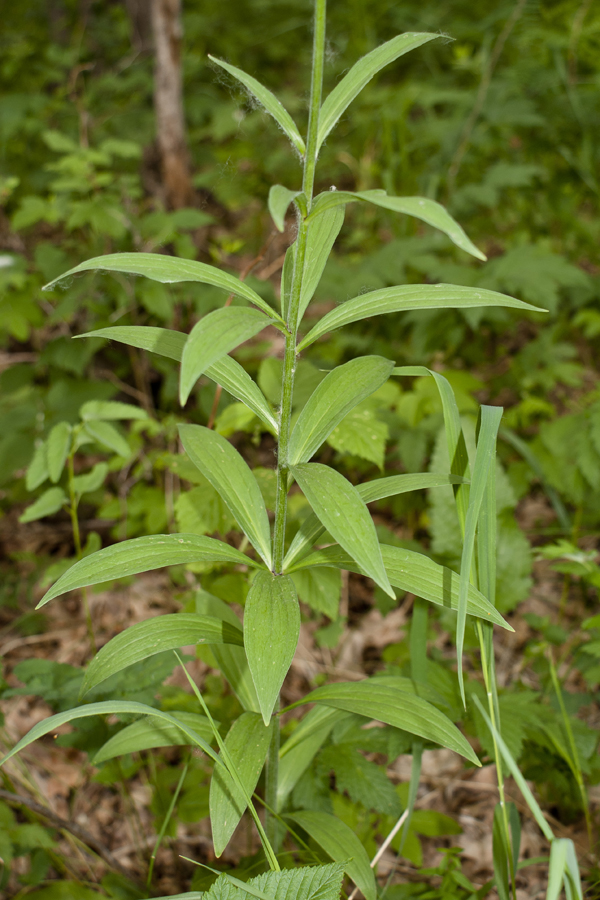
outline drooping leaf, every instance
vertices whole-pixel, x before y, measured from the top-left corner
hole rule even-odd
[[[350,323],[377,315],[418,309],[459,308],[469,308],[497,306],[540,312],[545,311],[514,298],[496,292],[478,288],[440,284],[433,285],[405,285],[387,288],[363,294],[344,303],[325,315],[311,330],[299,344],[297,349],[299,353],[326,333]]]
[[[289,819],[302,828],[335,861],[343,865],[345,872],[362,892],[367,900],[375,900],[377,891],[374,873],[365,849],[357,835],[340,819],[327,813],[310,810],[302,810],[286,815]]]
[[[325,210],[331,209],[337,204],[345,204],[355,201],[364,201],[395,212],[406,214],[419,219],[434,227],[448,236],[456,246],[478,259],[485,261],[486,257],[470,240],[462,228],[450,215],[442,205],[435,201],[424,197],[389,197],[385,191],[375,190],[362,192],[326,192],[321,194],[316,198],[311,211],[311,215],[319,215]]]
[[[94,492],[100,488],[104,482],[108,473],[108,464],[104,462],[96,464],[89,472],[80,474],[73,477],[73,488],[75,493],[81,495],[81,494]]]
[[[106,256],[97,256],[82,263],[45,285],[43,290],[49,291],[62,281],[72,278],[82,272],[122,272],[128,275],[141,275],[164,284],[178,284],[185,281],[198,281],[202,284],[210,284],[238,297],[243,297],[260,309],[273,319],[279,319],[277,313],[250,287],[238,278],[212,266],[190,259],[180,259],[160,253],[110,253]]]
[[[102,446],[111,450],[120,456],[128,459],[131,454],[131,450],[127,442],[115,427],[108,422],[97,420],[86,421],[84,428],[85,432],[98,443]]]
[[[404,54],[438,37],[436,33],[405,33],[395,37],[371,51],[355,63],[325,100],[320,112],[317,144],[319,148],[350,104],[377,72]]]
[[[465,738],[451,720],[430,703],[416,695],[376,680],[368,679],[360,682],[328,684],[309,693],[300,703],[319,703],[385,723],[439,744],[460,754],[476,765],[480,765],[478,758]]]
[[[374,525],[368,510],[358,492],[341,474],[326,466],[315,463],[306,463],[292,467],[293,474],[316,514],[323,525],[369,576],[389,595],[395,598],[384,567]]]
[[[19,522],[26,523],[37,520],[46,516],[51,515],[59,511],[67,501],[67,497],[64,491],[60,487],[56,486],[48,489],[33,503],[26,508],[19,518]]]
[[[263,498],[255,478],[247,464],[229,441],[215,432],[203,426],[191,425],[180,425],[179,430],[180,437],[185,450],[192,461],[217,491],[252,544],[261,556],[269,568],[271,564],[271,540],[268,516]]]
[[[281,811],[289,795],[301,777],[310,765],[336,723],[346,716],[343,712],[322,706],[315,706],[301,721],[291,736],[280,749],[277,790],[277,810]]]
[[[254,792],[268,752],[273,724],[266,726],[260,715],[252,712],[245,712],[234,722],[225,738],[225,742],[231,761],[235,766],[249,796]],[[213,841],[216,857],[220,856],[225,849],[247,807],[245,798],[228,772],[223,768],[214,770],[210,786],[210,815]]]
[[[188,735],[175,725],[161,720],[156,720],[149,714],[146,718],[138,720],[118,732],[107,741],[94,756],[93,763],[96,765],[118,756],[160,747],[190,745],[191,741]],[[170,714],[177,721],[181,721],[208,743],[212,741],[212,730],[206,717],[198,714],[185,711],[174,711]]]
[[[176,727],[187,735],[192,743],[200,748],[212,759],[220,765],[222,764],[217,755],[206,741],[184,722],[161,710],[133,701],[114,701],[92,703],[70,709],[47,718],[37,723],[0,761],[0,767],[16,754],[39,738],[54,731],[64,724],[78,719],[96,715],[149,715]]]
[[[396,547],[382,544],[380,548],[384,565],[391,584],[437,605],[458,610],[459,575],[446,567],[440,565],[422,554]],[[312,552],[285,570],[291,573],[307,567],[331,565],[366,575],[366,571],[353,560],[348,552],[336,545]],[[468,613],[500,626],[508,630],[513,630],[494,607],[474,586],[470,584],[468,595]]]
[[[180,387],[180,403],[184,405],[197,379],[212,365],[240,344],[256,334],[270,324],[271,320],[258,310],[242,307],[227,307],[213,311],[203,317],[193,328],[184,346],[181,364]]]
[[[300,322],[317,288],[333,246],[340,232],[344,221],[345,213],[343,206],[340,206],[327,210],[321,215],[311,218],[307,238],[298,316],[298,322]]]
[[[300,627],[300,611],[296,592],[292,579],[285,575],[275,575],[262,571],[254,579],[246,600],[244,616],[244,645],[265,725],[269,723],[279,696],[279,692],[292,661],[296,650]]]
[[[303,155],[305,151],[305,144],[294,121],[291,116],[274,94],[254,78],[238,68],[208,54],[211,61],[225,70],[243,84],[246,88],[260,103],[269,114],[274,118],[298,152]]]
[[[115,673],[148,657],[166,650],[174,650],[188,645],[225,643],[243,646],[242,630],[216,618],[190,613],[178,613],[155,617],[135,624],[115,636],[98,652],[88,667],[81,691],[81,697]]]
[[[83,404],[79,411],[80,416],[84,421],[93,420],[115,420],[144,419],[148,417],[146,411],[133,405],[115,401],[90,400]]]
[[[172,565],[179,565],[194,562],[227,562],[254,566],[258,564],[226,543],[208,537],[190,534],[175,534],[171,535],[154,535],[131,539],[103,549],[80,560],[67,570],[49,590],[38,604],[38,608],[58,596],[68,591]]]
[[[49,433],[47,440],[47,461],[49,478],[52,483],[56,484],[59,480],[63,471],[71,443],[72,428],[68,422],[63,421],[54,426]]]
[[[356,489],[365,503],[371,502],[414,490],[425,489],[452,484],[459,484],[463,482],[462,477],[425,473],[408,473],[374,480],[356,486]],[[311,514],[303,523],[293,540],[284,560],[284,566],[286,570],[314,544],[325,530],[316,514]]]
[[[279,184],[271,185],[268,197],[268,207],[272,218],[277,228],[280,232],[284,232],[285,222],[285,216],[290,203],[302,192],[290,190]]]
[[[390,376],[394,366],[393,362],[378,356],[367,356],[358,358],[337,367],[328,374],[315,390],[302,410],[290,437],[289,452],[289,462],[292,466],[308,461],[344,417],[359,403],[376,391]]]

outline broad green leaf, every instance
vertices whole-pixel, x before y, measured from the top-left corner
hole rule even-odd
[[[338,206],[310,219],[307,238],[298,316],[298,322],[300,322],[316,290],[333,247],[343,225],[345,214],[344,208]]]
[[[284,232],[285,222],[285,215],[290,204],[302,192],[288,189],[281,185],[276,184],[271,186],[268,197],[268,207],[272,218],[277,228],[280,232]]]
[[[245,709],[254,712],[261,711],[244,649],[230,644],[217,644],[211,646],[211,652],[215,659],[220,670]],[[233,609],[221,599],[202,590],[195,593],[195,601],[196,612],[204,615],[217,617],[235,628],[240,628],[241,624]]]
[[[47,460],[49,477],[51,482],[55,484],[58,482],[62,474],[71,443],[72,426],[68,423],[63,421],[54,426],[49,433],[47,440]]]
[[[388,380],[394,367],[393,362],[378,356],[368,356],[355,359],[333,369],[317,387],[302,410],[290,437],[288,463],[293,466],[307,461],[312,457],[338,424],[354,407],[372,394]]]
[[[190,613],[177,613],[168,615],[162,615],[137,623],[116,635],[98,652],[88,667],[81,690],[81,697],[111,676],[129,666],[160,652],[177,649],[189,645],[227,643],[243,646],[242,630],[217,618]]]
[[[374,525],[367,507],[357,491],[341,474],[326,466],[315,463],[305,463],[293,467],[292,472],[299,485],[322,524],[364,571],[370,577],[389,595],[395,599],[395,595],[390,585],[383,563]]]
[[[256,480],[247,464],[228,440],[206,427],[195,425],[180,425],[179,430],[180,438],[186,452],[192,461],[217,491],[248,538],[269,568],[271,564],[271,540],[268,516],[264,501]]]
[[[374,873],[365,849],[358,837],[341,819],[327,813],[308,810],[302,810],[285,816],[302,828],[333,860],[343,865],[345,872],[362,892],[367,900],[375,900],[377,892]]]
[[[161,710],[133,701],[102,701],[81,706],[62,712],[38,722],[0,761],[0,767],[16,754],[39,738],[54,731],[64,724],[78,719],[96,715],[136,715],[151,716],[176,727],[190,738],[190,742],[199,747],[212,759],[218,764],[222,765],[221,761],[206,741],[184,722]]]
[[[324,101],[320,113],[317,146],[320,147],[347,108],[371,79],[384,67],[411,50],[439,37],[437,33],[409,33],[396,36],[367,54],[355,63]]]
[[[91,420],[116,420],[143,419],[147,418],[147,413],[142,409],[133,405],[115,401],[90,400],[83,404],[79,411],[80,416],[84,421]]]
[[[300,630],[300,611],[296,592],[292,579],[285,575],[276,575],[263,571],[256,574],[246,600],[244,614],[244,645],[265,725],[269,723],[279,697],[279,692],[295,654]]]
[[[540,312],[544,311],[527,303],[497,292],[478,288],[440,284],[433,285],[406,285],[387,288],[363,294],[340,305],[323,317],[300,343],[297,348],[299,353],[326,333],[350,323],[377,315],[418,309],[459,308],[469,308],[497,306]]]
[[[118,732],[105,743],[95,755],[93,759],[94,765],[119,756],[135,752],[167,746],[190,745],[190,738],[179,726],[159,720],[155,720],[151,715],[147,717],[136,721]],[[198,714],[185,711],[172,711],[171,715],[176,720],[184,723],[208,743],[212,740],[212,730],[206,717]]]
[[[184,405],[197,379],[213,364],[240,344],[252,337],[271,323],[270,319],[258,310],[242,307],[227,307],[213,311],[202,318],[193,328],[185,344],[181,362],[180,387],[180,403]]]
[[[84,430],[95,441],[101,445],[111,450],[118,455],[125,458],[131,457],[131,450],[127,442],[114,426],[105,421],[93,420],[85,423]]]
[[[345,717],[345,713],[323,706],[315,706],[302,720],[291,736],[281,748],[279,756],[277,791],[277,812],[282,810],[289,795],[301,777],[310,765],[336,723]]]
[[[103,549],[80,560],[64,573],[40,601],[38,608],[58,596],[68,591],[172,565],[180,565],[195,562],[211,562],[234,563],[254,566],[258,564],[226,543],[208,537],[191,534],[175,534],[171,535],[154,535],[131,539]]]
[[[380,418],[371,404],[367,401],[352,409],[333,430],[327,439],[328,445],[341,454],[349,454],[371,462],[383,472],[385,459],[385,450],[389,435],[389,429],[387,423]]]
[[[46,490],[36,501],[26,508],[19,518],[19,522],[26,523],[51,515],[59,511],[67,501],[67,497],[64,491],[59,487],[53,487]]]
[[[313,610],[323,613],[333,620],[338,619],[339,604],[341,592],[341,573],[335,569],[324,567],[295,570],[292,577],[300,600],[310,606]]]
[[[420,553],[382,544],[380,548],[384,564],[391,584],[437,605],[458,610],[460,578],[456,573]],[[292,573],[297,569],[314,566],[324,566],[331,565],[361,574],[366,574],[363,568],[358,565],[347,552],[336,544],[310,554],[286,570]],[[509,630],[513,630],[494,607],[474,586],[470,584],[468,595],[468,613]]]
[[[25,485],[28,491],[33,491],[49,478],[47,451],[47,441],[42,441],[36,446],[32,460],[27,469]]]
[[[462,665],[462,660],[467,611],[469,583],[473,558],[477,525],[488,477],[490,466],[495,466],[496,444],[498,430],[503,412],[503,407],[481,406],[481,424],[470,486],[469,503],[467,510],[461,562],[457,625],[456,649],[457,653],[459,686],[463,702],[466,706]]]
[[[83,272],[90,271],[115,272],[144,276],[152,280],[162,283],[198,282],[212,285],[232,294],[242,297],[257,306],[273,319],[280,318],[256,292],[236,277],[207,264],[193,260],[177,258],[157,253],[138,253],[111,254],[93,258],[78,265],[44,286],[43,290],[49,290],[61,282]]]
[[[365,503],[371,502],[415,490],[432,488],[445,485],[463,483],[463,479],[454,475],[422,474],[414,474],[411,473],[383,478],[357,485],[356,489]],[[293,540],[284,560],[284,569],[292,568],[292,563],[304,554],[318,539],[325,529],[316,515],[311,514],[303,523]]]
[[[225,739],[225,743],[232,763],[236,768],[248,795],[252,796],[264,765],[271,739],[272,725],[266,726],[260,715],[252,712],[244,712],[232,725]],[[232,777],[222,767],[214,771],[210,785],[210,817],[215,854],[218,858],[225,849],[247,807],[245,799]]]
[[[279,871],[270,871],[244,882],[227,873],[223,873],[206,893],[202,894],[203,900],[249,900],[254,897],[258,900],[339,900],[340,896],[344,869],[342,865],[331,864],[319,866],[300,866],[296,868]]]
[[[235,66],[209,55],[210,60],[225,70],[243,84],[246,88],[259,102],[270,115],[274,118],[293,145],[302,156],[305,152],[305,145],[297,126],[289,113],[273,93],[254,78]]]
[[[150,326],[113,326],[84,334],[78,337],[96,336],[114,340],[152,352],[177,361],[181,360],[188,335],[176,331]],[[206,369],[206,374],[239,400],[243,402],[254,412],[272,429],[277,430],[277,420],[260,389],[240,364],[226,355]]]
[[[385,191],[375,190],[362,192],[324,192],[316,198],[310,215],[319,215],[325,210],[329,210],[337,204],[345,204],[355,201],[365,201],[386,209],[396,212],[406,214],[419,219],[434,227],[448,236],[456,246],[480,260],[485,261],[486,257],[470,240],[462,228],[450,215],[442,205],[431,199],[422,197],[389,197]]]
[[[476,765],[480,765],[479,760],[466,739],[452,722],[432,704],[418,696],[394,686],[369,679],[360,682],[346,683],[342,682],[326,685],[311,692],[294,706],[307,703],[318,703],[391,725],[457,752]]]
[[[86,493],[94,492],[100,488],[104,482],[108,473],[108,463],[102,462],[97,464],[88,472],[73,477],[73,488],[75,493],[80,495]]]

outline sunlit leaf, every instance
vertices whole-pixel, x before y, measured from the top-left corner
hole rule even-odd
[[[188,746],[192,743],[189,736],[177,725],[153,718],[149,715],[120,730],[107,741],[94,756],[93,761],[95,765],[118,756],[150,749],[168,746]],[[212,731],[207,718],[199,714],[183,711],[172,711],[171,715],[176,721],[180,721],[202,738],[208,743],[212,740]]]

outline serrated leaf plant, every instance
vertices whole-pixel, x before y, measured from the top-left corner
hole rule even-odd
[[[482,261],[485,257],[441,205],[426,197],[391,197],[383,190],[351,192],[331,189],[315,196],[315,175],[320,148],[362,89],[382,67],[439,36],[432,33],[399,35],[361,58],[323,101],[326,0],[315,0],[311,91],[306,139],[281,102],[254,78],[222,60],[212,60],[243,84],[275,121],[302,160],[302,182],[292,187],[273,185],[268,208],[279,231],[292,205],[298,228],[282,269],[280,310],[275,310],[243,281],[208,264],[155,253],[112,254],[85,261],[46,286],[91,270],[141,276],[163,283],[197,282],[223,289],[235,302],[202,317],[189,334],[153,327],[112,326],[92,333],[180,362],[180,400],[184,406],[201,375],[214,380],[256,415],[277,440],[275,516],[271,525],[259,484],[244,458],[226,438],[207,427],[181,424],[180,439],[186,454],[220,496],[245,536],[239,548],[211,537],[177,533],[129,539],[80,559],[45,593],[40,606],[68,591],[171,565],[206,563],[229,564],[247,573],[249,587],[243,622],[217,598],[208,598],[203,611],[168,615],[135,625],[109,641],[90,662],[81,694],[128,666],[159,652],[206,642],[244,710],[223,740],[197,685],[187,675],[199,703],[199,715],[174,715],[131,701],[87,703],[39,722],[10,752],[5,760],[63,723],[95,714],[146,716],[149,727],[131,724],[99,751],[98,760],[155,745],[161,727],[167,733],[164,741],[201,749],[214,764],[210,793],[210,811],[215,851],[220,856],[247,810],[258,830],[270,872],[244,884],[231,874],[221,876],[205,897],[339,898],[343,872],[367,900],[376,900],[379,890],[373,865],[358,836],[340,817],[312,808],[288,810],[289,796],[335,724],[348,717],[379,722],[412,736],[413,768],[405,824],[414,806],[425,742],[455,750],[473,765],[481,765],[477,754],[453,721],[424,695],[428,603],[455,609],[459,685],[464,704],[467,700],[461,668],[466,620],[470,616],[478,632],[501,800],[494,828],[494,860],[502,896],[515,897],[516,852],[514,816],[504,800],[501,730],[493,657],[492,626],[509,627],[495,608],[495,445],[502,409],[481,407],[475,455],[469,460],[454,392],[442,374],[421,367],[397,368],[394,361],[369,354],[336,367],[322,380],[296,419],[292,418],[296,366],[301,352],[334,330],[366,318],[408,311],[499,306],[526,311],[539,311],[518,299],[485,289],[443,284],[401,285],[365,293],[332,309],[306,332],[303,320],[342,224],[347,203],[370,204],[416,218],[442,232],[463,251]],[[366,575],[395,602],[395,587],[417,596],[411,637],[412,679],[377,675],[362,681],[326,683],[282,711],[279,696],[297,647],[301,616],[293,574],[313,570],[316,579],[325,567]],[[450,468],[446,474],[398,475],[355,486],[335,469],[314,459],[339,422],[392,377],[433,377],[442,402]],[[460,575],[415,552],[380,544],[367,504],[377,499],[440,485],[452,485],[463,539]],[[284,351],[279,408],[274,412],[260,388],[230,353],[269,325],[282,333]],[[290,543],[286,543],[287,496],[295,484],[313,509]],[[334,864],[281,870],[282,850],[304,860],[312,841]],[[280,747],[280,714],[310,704],[314,706]],[[52,435],[49,469],[66,454],[67,435]],[[552,866],[565,870],[567,856],[571,888],[576,866],[562,844],[554,854]],[[265,767],[264,825],[252,796]],[[218,752],[208,742],[212,732]]]

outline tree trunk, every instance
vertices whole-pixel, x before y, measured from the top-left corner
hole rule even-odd
[[[193,190],[191,182],[189,158],[186,142],[182,92],[181,53],[182,27],[181,18],[181,0],[152,0],[152,24],[155,48],[154,100],[157,129],[157,138],[167,205],[172,208],[180,208],[192,202]]]

